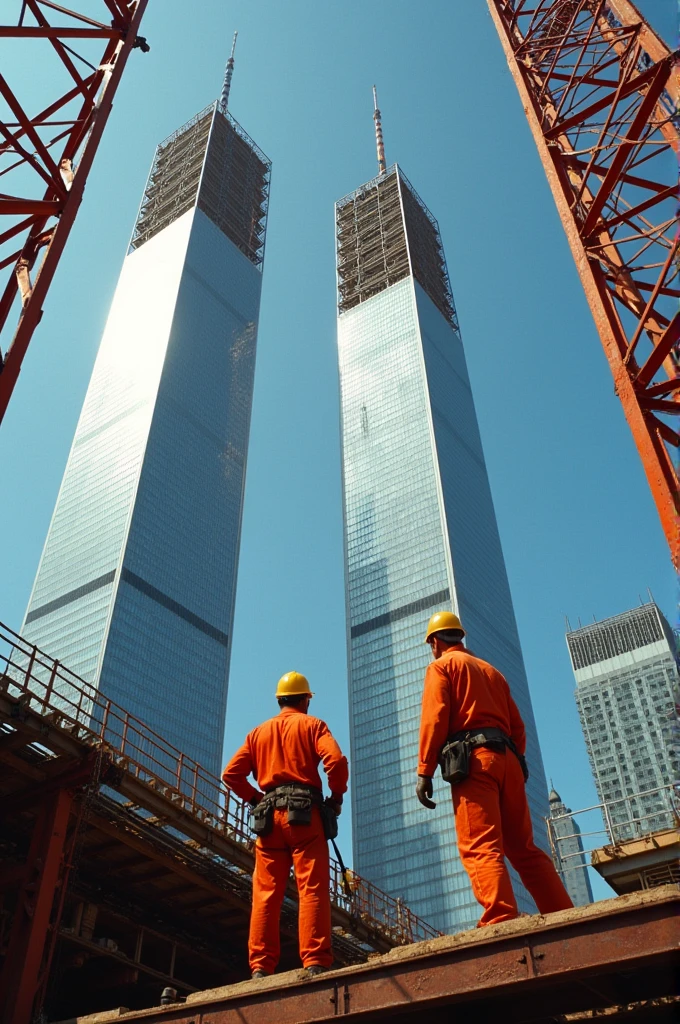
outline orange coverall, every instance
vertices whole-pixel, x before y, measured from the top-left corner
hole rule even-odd
[[[542,914],[569,908],[573,904],[550,858],[535,845],[521,766],[516,756],[507,747],[503,753],[482,747],[472,749],[470,775],[465,781],[451,786],[459,852],[477,900],[484,908],[479,927],[518,917],[518,911],[505,858],[513,865]],[[425,678],[421,718],[418,775],[434,776],[441,748],[455,733],[487,727],[498,727],[513,740],[520,754],[524,754],[526,745],[525,728],[505,677],[491,665],[476,657],[460,643],[449,648],[428,666]]]
[[[310,825],[287,824],[287,810],[274,810],[273,828],[269,835],[257,838],[249,939],[249,969],[273,973],[279,961],[280,951],[279,923],[281,908],[292,864],[294,868],[299,897],[299,948],[303,966],[320,965],[327,967],[332,963],[328,847],[318,807],[313,807]],[[291,706],[284,706],[278,715],[255,728],[229,762],[222,775],[224,784],[244,800],[260,799],[262,795],[247,779],[252,772],[261,790],[268,791],[283,784],[296,782],[323,790],[318,765],[322,761],[333,798],[340,799],[347,789],[348,775],[347,761],[325,723]]]

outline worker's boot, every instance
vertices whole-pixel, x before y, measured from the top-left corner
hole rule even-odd
[[[267,973],[263,970],[259,969],[255,969],[251,974],[251,978],[256,980],[261,979],[268,977]]]
[[[314,976],[322,974],[326,972],[327,968],[321,965],[317,964],[313,964],[306,968],[308,976]]]

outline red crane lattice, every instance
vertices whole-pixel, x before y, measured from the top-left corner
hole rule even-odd
[[[43,303],[80,204],[86,182],[130,49],[149,49],[137,32],[148,0],[94,0],[100,10],[100,21],[48,0],[20,0],[16,25],[0,25],[0,37],[26,42],[21,78],[12,86],[0,72],[0,275],[0,340],[7,338],[17,324],[10,342],[0,344],[0,422],[4,416],[34,329],[42,316]],[[29,115],[22,102],[22,86],[30,83],[32,90],[48,77],[50,58],[63,85],[57,85],[40,111]]]
[[[677,59],[628,0],[487,0],[559,211],[623,408],[644,466],[674,561],[678,564],[680,500],[677,469],[679,400],[678,347],[680,336],[677,209],[678,99]]]

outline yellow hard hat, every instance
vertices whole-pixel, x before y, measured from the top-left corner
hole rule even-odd
[[[276,698],[287,696],[307,695],[312,696],[308,681],[306,677],[298,672],[293,671],[287,673],[282,676],[278,683],[276,693]]]
[[[433,614],[430,619],[427,628],[425,642],[428,643],[433,634],[443,630],[460,630],[464,636],[465,632],[458,616],[450,611],[440,611]]]

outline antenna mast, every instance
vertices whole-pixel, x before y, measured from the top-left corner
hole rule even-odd
[[[220,100],[220,108],[225,115],[228,108],[228,104],[234,65],[234,57],[236,41],[238,33],[239,32],[235,31],[233,37],[231,53],[226,65],[225,75]]]
[[[375,128],[377,155],[379,174],[385,173],[386,168],[385,154],[381,118],[381,113],[378,107],[376,85],[373,85],[374,110],[373,118],[375,123]]]

